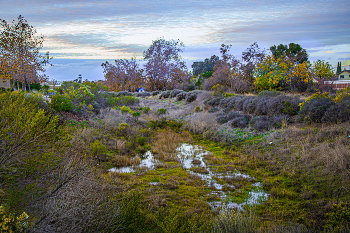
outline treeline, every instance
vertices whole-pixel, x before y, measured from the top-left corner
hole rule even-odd
[[[105,84],[111,89],[115,91],[134,91],[140,87],[144,87],[149,91],[174,89],[191,90],[199,89],[241,93],[256,91],[271,90],[280,90],[304,92],[315,88],[315,78],[320,79],[328,79],[334,77],[333,69],[329,63],[321,60],[311,63],[308,59],[308,53],[299,44],[291,43],[287,45],[270,46],[270,53],[260,48],[256,42],[252,43],[246,50],[242,52],[242,57],[238,58],[229,53],[232,46],[222,44],[220,49],[221,57],[214,55],[202,61],[192,63],[193,73],[189,72],[185,64],[181,59],[180,54],[183,50],[184,46],[182,42],[173,40],[167,41],[163,39],[158,39],[143,53],[143,57],[146,62],[144,69],[140,67],[135,58],[115,60],[115,65],[108,62],[102,64],[106,79]]]
[[[281,44],[277,46],[275,45],[270,47],[270,54],[260,48],[255,41],[251,46],[244,51],[243,50],[241,60],[228,53],[232,45],[222,45],[220,50],[221,58],[216,58],[214,68],[212,69],[203,69],[203,67],[210,67],[213,63],[214,57],[207,59],[203,62],[194,63],[192,67],[196,76],[194,79],[195,85],[206,90],[212,90],[228,92],[244,93],[253,91],[274,90],[296,91],[303,92],[315,88],[315,78],[323,79],[327,79],[331,78],[335,75],[331,66],[328,62],[319,60],[311,64],[308,58],[307,52],[300,45],[292,43],[285,45]]]

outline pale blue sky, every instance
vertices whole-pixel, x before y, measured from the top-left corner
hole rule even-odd
[[[21,14],[32,25],[45,37],[44,50],[49,52],[55,58],[51,61],[55,66],[47,68],[47,75],[58,80],[73,80],[81,73],[84,79],[96,80],[103,78],[101,63],[106,60],[112,61],[119,58],[131,58],[134,54],[140,59],[144,50],[155,40],[162,37],[166,39],[179,39],[185,43],[185,51],[182,55],[189,68],[193,61],[202,60],[214,54],[219,55],[220,44],[233,44],[231,53],[238,57],[251,44],[256,40],[260,47],[268,49],[271,45],[298,43],[309,52],[311,62],[320,59],[328,61],[334,66],[341,60],[344,65],[350,65],[350,0],[310,0],[278,1],[214,0],[142,1],[131,0],[115,1],[63,0],[59,1],[27,0],[1,0],[0,5],[0,18],[9,22]]]

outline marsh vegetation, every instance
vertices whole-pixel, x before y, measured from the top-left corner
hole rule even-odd
[[[316,120],[308,119],[306,110],[301,114],[299,102],[306,105],[319,98],[330,99],[336,106],[348,100],[347,93],[343,91],[334,96],[318,96],[306,99],[299,96],[287,96],[281,93],[265,92],[258,95],[225,96],[203,91],[193,92],[196,97],[194,101],[179,100],[170,93],[166,99],[162,93],[148,96],[135,97],[101,91],[98,87],[92,85],[101,100],[92,102],[93,110],[78,102],[90,93],[77,93],[75,106],[83,106],[75,115],[57,111],[57,102],[46,105],[39,95],[10,92],[1,93],[1,106],[17,106],[8,108],[1,107],[2,162],[1,166],[3,219],[15,218],[9,222],[13,229],[34,232],[257,232],[347,232],[349,222],[348,202],[349,194],[349,163],[350,128],[348,121],[332,124],[323,124],[327,109]]]

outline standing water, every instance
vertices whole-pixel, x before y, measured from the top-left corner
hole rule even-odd
[[[232,191],[223,191],[224,187],[227,187],[234,190],[239,193],[243,190],[237,189],[234,185],[226,184],[221,184],[215,179],[245,179],[251,181],[256,179],[250,176],[237,171],[224,174],[218,172],[214,173],[211,169],[210,166],[205,163],[204,156],[210,153],[210,152],[203,150],[200,146],[184,143],[176,149],[176,155],[182,166],[188,173],[199,176],[202,180],[206,181],[208,187],[214,187],[216,190],[209,194],[211,195],[215,195],[221,199],[221,201],[213,201],[209,203],[214,210],[222,207],[224,202],[226,202],[226,208],[234,208],[243,209],[243,206],[247,204],[257,204],[268,199],[268,194],[262,191],[260,182],[252,183],[253,190],[248,192],[248,197],[243,203],[238,203],[230,201],[229,195]],[[142,156],[140,165],[108,169],[112,172],[127,173],[135,172],[139,167],[146,167],[151,170],[155,169],[155,165],[160,163],[160,161],[156,160],[150,151],[148,151]],[[195,167],[199,167],[205,169],[206,173],[198,173],[190,169]],[[157,185],[157,182],[151,182],[150,185]]]

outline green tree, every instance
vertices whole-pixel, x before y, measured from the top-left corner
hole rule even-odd
[[[337,65],[337,69],[336,74],[337,74],[341,73],[342,69],[341,71],[341,62],[338,62]]]
[[[287,57],[292,61],[295,63],[297,63],[301,64],[304,62],[308,62],[308,55],[305,49],[302,48],[299,44],[291,43],[289,45],[285,45],[281,44],[277,46],[275,45],[270,47],[270,50],[272,54],[275,58],[280,58]]]
[[[198,75],[204,73],[212,71],[214,71],[214,68],[216,63],[219,59],[219,57],[215,55],[214,55],[209,58],[207,58],[203,61],[195,62],[194,61],[191,67],[193,68],[193,73],[194,75]]]
[[[18,81],[24,83],[21,88],[25,91],[27,84],[44,81],[46,77],[44,73],[44,68],[50,61],[49,52],[43,55],[40,51],[43,46],[43,36],[36,36],[36,30],[20,15],[17,20],[13,20],[10,24],[4,20],[0,20],[0,68],[4,74],[3,78],[9,78],[17,81],[17,89],[19,89]],[[30,85],[28,85],[29,89],[30,91]]]

